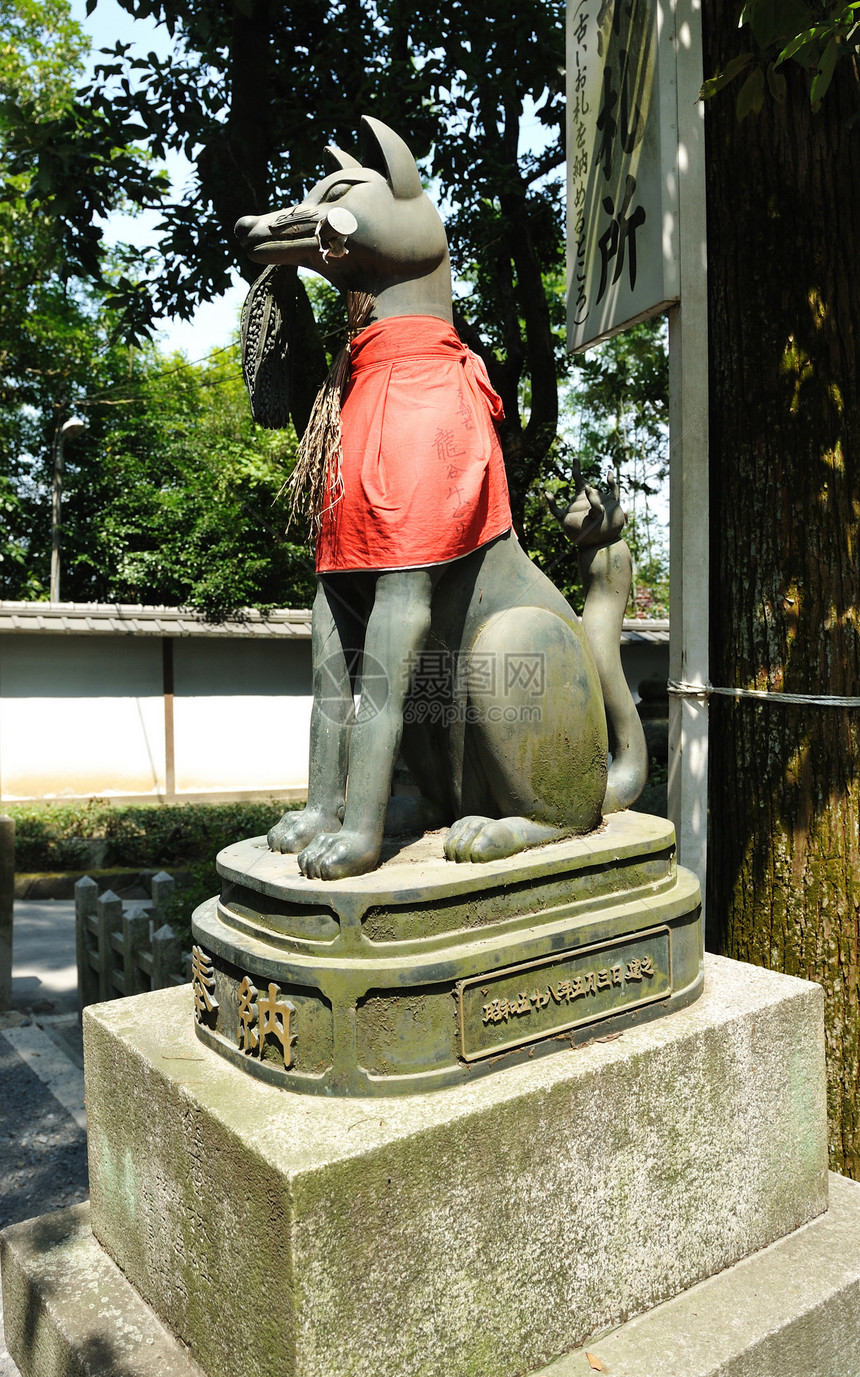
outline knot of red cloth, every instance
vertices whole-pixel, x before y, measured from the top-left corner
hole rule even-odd
[[[504,419],[503,402],[493,388],[483,361],[462,342],[453,325],[431,316],[405,316],[385,319],[368,326],[355,337],[350,346],[350,379],[367,369],[386,365],[408,358],[412,361],[443,359],[449,362],[454,358],[469,374],[484,395],[493,421],[497,424]]]

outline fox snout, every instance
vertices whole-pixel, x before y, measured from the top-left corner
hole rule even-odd
[[[305,205],[290,209],[258,216],[251,215],[242,217],[237,223],[234,232],[245,250],[253,257],[267,248],[277,249],[279,245],[295,244],[304,240],[315,241],[317,225],[322,217]]]
[[[358,227],[356,217],[343,206],[314,206],[303,203],[291,209],[262,216],[244,216],[237,222],[234,232],[245,250],[252,259],[268,263],[288,260],[286,256],[296,249],[315,249],[324,256],[340,257],[346,255],[345,241]]]
[[[241,218],[237,221],[233,232],[243,245],[248,241],[259,218],[258,216],[249,215]]]

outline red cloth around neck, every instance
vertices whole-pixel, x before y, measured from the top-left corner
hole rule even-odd
[[[452,325],[430,316],[406,316],[385,319],[364,329],[352,343],[350,377],[342,403],[342,494],[326,506],[317,543],[317,570],[321,573],[351,570],[385,570],[438,564],[461,557],[511,528],[507,481],[495,423],[504,418],[501,400],[493,390],[482,361],[463,345]]]

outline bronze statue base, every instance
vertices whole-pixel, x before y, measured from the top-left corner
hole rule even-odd
[[[486,865],[452,864],[442,858],[441,833],[390,844],[381,868],[366,876],[330,883],[302,877],[292,856],[274,855],[260,838],[229,846],[217,857],[223,892],[195,911],[195,1026],[199,1039],[243,1070],[287,1089],[327,1095],[375,1096],[409,1093],[457,1084],[523,1060],[605,1036],[687,1005],[701,993],[703,950],[699,885],[692,874],[676,867],[674,829],[665,819],[628,812],[611,816],[602,829]]]

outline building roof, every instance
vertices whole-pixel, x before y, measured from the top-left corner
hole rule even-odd
[[[670,637],[670,623],[668,619],[656,619],[637,618],[633,619],[624,619],[622,627],[621,644],[647,643],[652,644],[668,644]]]
[[[307,610],[278,609],[265,614],[249,608],[238,618],[218,623],[205,621],[200,615],[189,609],[127,605],[0,601],[0,633],[94,635],[120,635],[189,637],[193,636],[304,639],[311,636],[311,612]],[[653,619],[624,619],[621,637],[621,644],[667,644],[669,640],[669,621]]]
[[[124,635],[174,637],[308,638],[311,633],[311,613],[307,610],[280,609],[264,614],[249,608],[239,618],[209,623],[191,609],[86,603],[60,603],[0,601],[0,633],[92,635]]]

